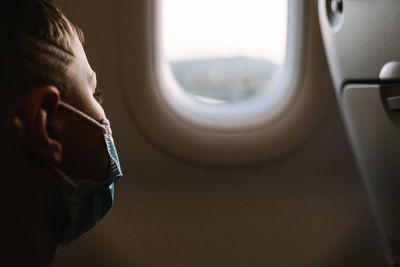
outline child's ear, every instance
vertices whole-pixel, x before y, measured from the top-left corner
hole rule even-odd
[[[62,158],[62,146],[60,140],[56,139],[53,134],[48,134],[51,130],[51,126],[49,126],[49,118],[58,108],[60,101],[60,94],[58,89],[52,86],[45,86],[36,89],[18,98],[12,107],[12,114],[10,114],[12,122],[17,129],[17,133],[33,151],[38,157],[55,165],[61,164]]]

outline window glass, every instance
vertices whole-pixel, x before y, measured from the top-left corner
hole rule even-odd
[[[161,34],[162,54],[177,83],[183,91],[189,94],[199,101],[209,104],[219,104],[243,102],[252,98],[261,92],[267,90],[269,85],[284,63],[286,54],[288,0],[161,0]]]

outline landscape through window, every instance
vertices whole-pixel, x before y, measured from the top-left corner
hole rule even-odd
[[[263,90],[268,90],[268,86],[284,63],[286,54],[287,24],[287,0],[196,0],[162,0],[161,18],[163,54],[169,65],[176,81],[183,90],[202,102],[210,104],[236,103],[245,101],[254,97]]]

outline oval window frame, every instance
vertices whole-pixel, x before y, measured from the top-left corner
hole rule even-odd
[[[154,37],[154,44],[157,44],[153,47],[155,75],[158,82],[158,87],[163,97],[174,113],[184,121],[197,127],[213,131],[225,132],[240,131],[247,131],[258,128],[263,125],[272,123],[282,115],[293,100],[300,78],[299,71],[302,61],[302,51],[303,47],[297,44],[302,43],[303,22],[302,24],[303,12],[303,5],[298,1],[288,0],[288,9],[286,57],[283,66],[265,92],[250,100],[242,103],[230,104],[212,105],[200,102],[184,91],[176,81],[169,65],[166,61],[162,51],[162,19],[155,20]],[[165,0],[160,0],[155,2],[155,17],[160,18],[162,13],[162,5]],[[284,79],[281,77],[292,77],[289,79]]]
[[[285,100],[276,116],[260,116],[249,121],[220,123],[211,125],[205,121],[194,121],[183,112],[173,109],[161,89],[162,83],[157,72],[158,57],[157,52],[158,43],[157,18],[157,0],[143,1],[143,5],[148,12],[139,17],[131,17],[129,11],[133,7],[128,0],[118,0],[118,17],[122,18],[118,25],[118,69],[124,101],[133,122],[142,135],[148,142],[168,156],[183,163],[203,168],[232,169],[259,166],[284,158],[304,145],[320,125],[328,110],[329,89],[321,90],[314,84],[323,81],[330,80],[321,39],[316,16],[312,10],[314,6],[306,1],[288,0],[289,13],[288,31],[293,37],[288,36],[287,58],[296,57],[296,62],[292,68],[293,76],[290,81],[292,92]],[[318,76],[311,73],[322,70]],[[121,23],[130,19],[132,24]],[[311,30],[311,41],[307,36]],[[131,36],[125,32],[134,32]],[[325,87],[332,86],[325,83]]]

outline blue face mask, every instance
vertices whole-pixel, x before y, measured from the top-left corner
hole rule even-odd
[[[98,183],[86,180],[71,179],[59,169],[54,169],[63,178],[60,182],[60,190],[67,209],[69,221],[66,226],[59,243],[66,245],[72,242],[96,225],[111,208],[114,201],[114,188],[116,183],[122,178],[122,174],[116,149],[114,143],[109,122],[105,119],[101,124],[96,121],[82,112],[65,103],[61,102],[61,106],[84,118],[89,122],[97,126],[102,130],[110,159],[110,165],[108,177],[104,182]]]

